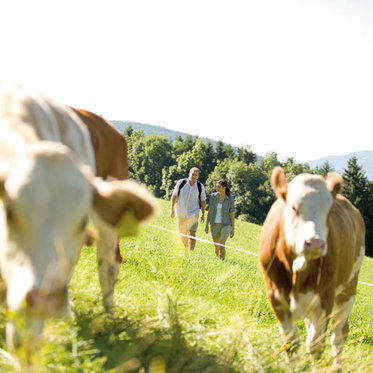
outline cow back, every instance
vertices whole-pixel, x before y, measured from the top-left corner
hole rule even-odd
[[[126,179],[128,176],[127,144],[125,138],[115,129],[113,125],[108,122],[101,117],[91,112],[80,109],[73,109],[88,128],[94,150],[96,163],[96,174],[104,179],[111,177],[118,179]]]
[[[5,156],[6,163],[11,161],[7,147],[15,149],[18,155],[26,146],[41,140],[55,142],[59,142],[69,147],[77,156],[79,161],[94,169],[94,156],[87,129],[74,112],[68,108],[40,94],[29,91],[22,87],[12,83],[3,83],[0,87],[0,119],[1,135],[0,142],[6,144],[6,146],[1,146],[1,152],[0,156]]]

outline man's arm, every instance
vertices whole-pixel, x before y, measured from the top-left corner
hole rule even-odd
[[[171,200],[171,205],[170,214],[171,218],[174,218],[175,214],[175,205],[177,202],[178,196],[176,195],[172,195]]]
[[[205,219],[205,213],[206,205],[206,201],[201,201],[201,223],[204,223]]]

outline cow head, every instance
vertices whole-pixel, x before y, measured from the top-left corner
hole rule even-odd
[[[307,260],[319,258],[327,255],[328,215],[334,199],[341,189],[341,177],[335,173],[330,173],[326,180],[319,175],[303,174],[297,176],[288,184],[286,181],[284,173],[281,167],[277,167],[273,170],[272,177],[272,186],[277,198],[283,199],[285,203],[284,216],[284,232],[287,245],[292,251],[296,257],[293,263],[293,271],[300,271],[306,268]]]
[[[75,154],[62,144],[43,141],[30,146],[26,154],[21,155],[18,164],[9,168],[0,168],[0,270],[7,289],[7,303],[10,310],[19,311],[30,317],[41,318],[58,315],[64,312],[66,288],[69,282],[82,245],[86,238],[86,226],[89,215],[93,209],[108,224],[115,226],[120,222],[123,215],[130,211],[135,221],[141,221],[149,217],[154,211],[150,196],[141,186],[130,181],[106,182],[96,178],[77,161]]]

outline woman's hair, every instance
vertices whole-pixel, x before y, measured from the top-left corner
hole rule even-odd
[[[217,183],[221,185],[221,186],[226,188],[225,190],[227,196],[228,194],[228,197],[231,193],[230,189],[229,188],[226,180],[222,179],[219,179]]]

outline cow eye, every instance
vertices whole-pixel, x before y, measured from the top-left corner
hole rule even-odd
[[[292,210],[295,215],[299,215],[298,209],[294,206],[292,206]]]

